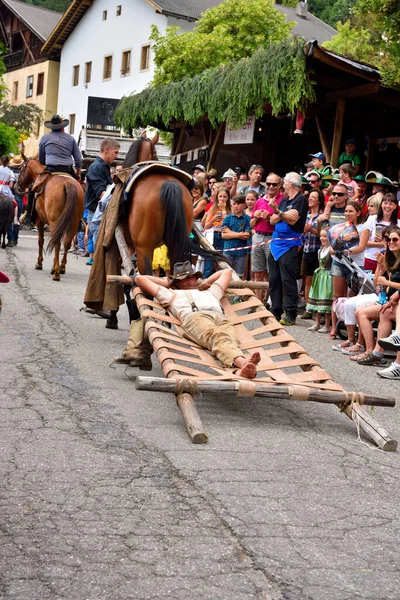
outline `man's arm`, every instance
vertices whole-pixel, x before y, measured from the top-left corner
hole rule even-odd
[[[218,285],[222,288],[224,292],[228,289],[229,284],[231,280],[232,274],[232,270],[231,268],[227,268],[222,270],[215,273],[207,279],[208,284],[209,283],[218,283]],[[212,281],[210,280],[214,277],[212,276],[217,276]]]
[[[152,296],[156,296],[159,286],[167,287],[168,282],[156,277],[143,275],[137,275],[135,278],[135,282],[140,288],[143,292],[147,293]]]
[[[95,194],[97,199],[101,199],[102,196],[106,190],[107,186],[109,185],[103,174],[100,169],[96,168],[91,170],[92,172],[89,171],[87,175],[87,179],[90,183]]]
[[[43,138],[40,140],[38,154],[38,159],[40,164],[45,165],[45,151],[44,147]]]
[[[280,221],[284,221],[290,225],[294,225],[299,219],[299,214],[295,208],[285,212],[283,212],[279,211],[270,216],[270,224],[273,226]]]
[[[75,138],[72,138],[73,142],[72,153],[72,155],[74,159],[76,170],[80,172],[82,165],[82,155]]]

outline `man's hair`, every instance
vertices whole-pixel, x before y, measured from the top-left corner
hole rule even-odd
[[[282,178],[277,174],[273,172],[270,172],[267,176],[266,180],[269,178],[267,177],[273,176],[277,178],[278,178],[278,182],[277,182],[280,186],[282,183]]]
[[[352,178],[354,175],[354,170],[353,166],[349,163],[345,163],[339,167],[339,170],[341,170],[346,174],[350,175]]]
[[[290,172],[285,175],[285,180],[292,183],[295,188],[301,189],[302,185],[302,181],[300,176],[298,173],[294,172]]]
[[[118,140],[110,137],[111,138],[104,138],[101,143],[100,146],[100,152],[103,153],[108,146],[111,149],[119,148],[120,144]]]
[[[241,194],[237,194],[233,196],[231,200],[232,203],[241,204],[245,204],[245,195]]]
[[[264,170],[262,166],[257,164],[253,164],[250,168],[248,172],[249,177],[254,171],[258,169],[261,170],[262,174],[264,174]]]
[[[346,189],[345,190],[348,195],[349,190],[347,185],[343,183],[337,183],[334,187],[334,188],[339,187],[344,188],[342,189]]]

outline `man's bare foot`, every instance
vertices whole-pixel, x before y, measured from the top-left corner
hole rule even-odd
[[[261,357],[259,352],[254,352],[250,357],[249,361],[255,365],[259,364],[261,360]]]
[[[235,372],[236,375],[250,379],[254,379],[256,377],[257,373],[256,367],[254,363],[252,361],[251,363],[251,358],[245,361],[247,362],[240,368]]]

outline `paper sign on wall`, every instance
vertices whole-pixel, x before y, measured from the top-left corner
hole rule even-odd
[[[224,144],[244,144],[253,142],[255,125],[255,116],[250,116],[252,117],[248,117],[246,124],[242,128],[235,130],[226,127],[225,131],[224,140]]]
[[[178,154],[176,157],[176,164],[180,164],[181,160],[181,154]]]
[[[193,161],[192,160],[192,151],[188,151],[187,154],[187,162]]]
[[[198,160],[198,149],[196,149],[193,151],[193,155],[192,160],[194,161]]]

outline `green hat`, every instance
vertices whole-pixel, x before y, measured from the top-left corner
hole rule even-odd
[[[384,176],[381,176],[376,179],[375,183],[378,184],[387,186],[391,186],[392,185],[392,181],[388,178]]]
[[[364,182],[366,181],[366,179],[365,175],[358,175],[353,178],[355,181],[359,181]]]

